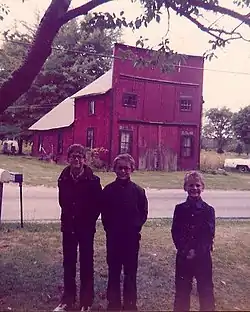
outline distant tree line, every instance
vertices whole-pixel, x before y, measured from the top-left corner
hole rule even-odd
[[[225,150],[231,151],[240,154],[245,153],[249,154],[250,150],[250,105],[249,105],[234,113],[227,107],[217,108],[212,108],[206,111],[204,115],[205,119],[202,130],[202,148],[207,149],[212,148],[216,148],[218,153],[224,153]]]

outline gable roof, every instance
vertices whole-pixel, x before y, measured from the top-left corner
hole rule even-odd
[[[35,123],[28,129],[30,130],[45,130],[56,129],[70,126],[74,121],[74,99],[68,98],[66,98],[66,99],[56,106],[50,111],[42,117]]]
[[[74,103],[76,98],[79,98],[84,96],[105,94],[107,92],[112,89],[112,74],[113,70],[111,69],[88,85],[71,96],[67,98],[42,117],[28,129],[33,131],[42,130],[46,130],[57,129],[69,126],[73,124],[75,118],[74,109]]]
[[[110,70],[105,73],[105,74],[101,76],[90,84],[73,95],[72,94],[71,98],[78,98],[89,95],[97,95],[104,94],[110,90],[111,90],[112,86],[112,75],[113,71],[111,68]]]

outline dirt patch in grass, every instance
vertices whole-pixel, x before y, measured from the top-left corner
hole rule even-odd
[[[40,161],[30,157],[24,157],[0,155],[0,163],[2,168],[23,173],[24,175],[24,180],[25,184],[34,186],[39,185],[44,185],[50,187],[57,187],[57,180],[60,173],[64,166],[62,166]],[[133,180],[144,188],[167,189],[177,189],[182,188],[183,180],[185,172],[158,172],[138,171],[133,174]],[[227,176],[223,175],[205,174],[206,184],[206,189],[241,190],[250,190],[250,174],[244,173],[229,173]],[[114,180],[115,176],[113,172],[97,172],[96,174],[100,176],[102,184],[105,185]]]
[[[5,311],[9,308],[16,311],[33,310],[51,310],[57,305],[62,289],[62,260],[60,226],[55,224],[26,224],[24,229],[19,229],[16,224],[5,224],[1,226],[0,263],[0,297],[0,310]],[[250,255],[250,221],[228,221],[218,220],[217,225],[215,248],[213,255],[214,263],[214,280],[217,309],[225,311],[250,310]],[[174,291],[174,275],[175,253],[170,234],[170,220],[154,220],[147,223],[143,229],[138,274],[138,305],[140,309],[149,311],[166,310],[172,310]],[[107,270],[105,248],[105,238],[102,226],[98,224],[95,240],[95,288],[96,292],[95,307],[101,310],[105,309],[107,303],[105,298],[107,278]],[[192,293],[192,310],[198,310],[198,299],[195,286]]]

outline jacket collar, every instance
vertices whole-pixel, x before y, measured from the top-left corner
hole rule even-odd
[[[73,175],[70,169],[70,166],[67,166],[63,175],[65,179],[71,179],[75,181],[86,180],[92,180],[94,176],[92,169],[86,165],[84,165],[82,169],[78,175]]]
[[[194,200],[194,199],[189,198],[191,197],[187,197],[186,202],[189,207],[195,209],[201,209],[203,206],[203,201],[201,197],[198,197],[200,198]]]
[[[123,180],[121,179],[116,178],[115,182],[118,183],[116,184],[124,187],[130,184],[131,182],[130,178],[128,179]]]

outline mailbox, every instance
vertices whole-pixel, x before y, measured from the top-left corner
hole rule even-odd
[[[9,175],[10,173],[10,182],[17,183],[22,183],[23,181],[23,174],[18,173],[14,172],[10,172]]]
[[[4,169],[1,169],[0,167],[0,224],[1,222],[1,215],[2,205],[3,191],[3,187],[4,183],[8,183],[10,182],[19,184],[20,195],[20,210],[21,226],[23,229],[23,194],[22,190],[23,178],[23,174],[14,172],[10,172]]]
[[[0,183],[6,183],[10,182],[11,178],[10,172],[4,169],[0,169]]]

